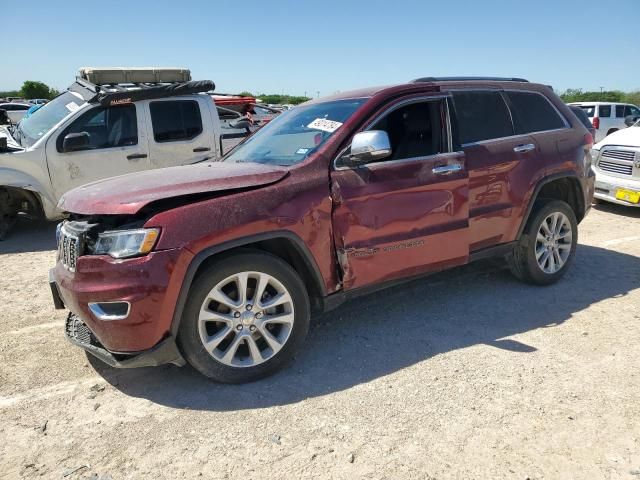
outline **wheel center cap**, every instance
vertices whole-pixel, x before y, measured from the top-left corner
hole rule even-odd
[[[244,326],[249,326],[253,324],[254,322],[255,315],[251,312],[250,311],[246,311],[241,314],[240,321]]]

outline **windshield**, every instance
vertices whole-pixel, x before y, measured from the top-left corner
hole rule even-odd
[[[70,92],[65,92],[41,107],[28,117],[23,119],[18,125],[15,132],[18,141],[25,147],[31,146],[54,126],[69,114],[79,109],[79,108],[85,102]]]
[[[223,161],[236,162],[251,162],[276,165],[288,166],[300,163],[327,141],[354,112],[364,103],[367,99],[351,99],[319,103],[296,107],[281,114],[232,151]]]

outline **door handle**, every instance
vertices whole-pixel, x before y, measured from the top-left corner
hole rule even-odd
[[[147,158],[147,154],[130,154],[132,155],[128,155],[127,158],[129,160],[135,160],[145,158]]]
[[[522,144],[517,146],[513,148],[513,151],[517,153],[521,153],[531,151],[535,149],[536,148],[534,144],[530,143],[528,144]]]
[[[204,152],[212,150],[208,147],[198,147],[193,149],[193,152]]]
[[[462,170],[462,165],[460,164],[452,164],[448,165],[438,166],[432,169],[432,173],[439,175],[448,175],[458,171]]]

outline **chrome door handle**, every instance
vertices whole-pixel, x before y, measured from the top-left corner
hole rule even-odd
[[[446,175],[462,170],[462,165],[460,164],[451,164],[449,165],[437,166],[432,169],[432,173],[439,175]]]
[[[125,157],[129,160],[135,160],[140,159],[147,158],[147,154],[132,154]]]
[[[525,144],[519,145],[513,148],[513,151],[517,153],[521,153],[531,151],[535,149],[535,144],[529,143],[530,144]]]

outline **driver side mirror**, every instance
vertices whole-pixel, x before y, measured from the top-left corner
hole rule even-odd
[[[629,115],[625,117],[625,124],[629,127],[630,127],[635,124],[639,119],[640,121],[640,116],[636,115]]]
[[[80,132],[78,133],[72,133],[68,134],[64,137],[63,144],[62,152],[70,152],[87,149],[90,144],[90,137],[88,132]]]
[[[249,129],[251,125],[251,123],[248,118],[244,117],[242,117],[235,121],[236,122],[231,122],[229,123],[230,127],[238,129]]]
[[[357,133],[352,139],[350,154],[346,157],[347,163],[352,166],[356,166],[383,159],[391,155],[392,151],[389,138],[386,131],[378,130],[371,130]]]

